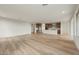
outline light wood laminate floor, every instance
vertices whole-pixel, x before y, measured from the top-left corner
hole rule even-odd
[[[69,54],[74,55],[76,55],[77,54],[78,56],[79,52],[76,47],[73,41],[74,40],[67,40],[67,38],[62,38],[61,36],[53,35],[39,34],[33,34],[35,35],[31,34],[33,35],[25,35],[13,37],[5,38],[0,38],[0,54],[3,55],[25,55],[23,54],[28,55],[71,55]]]

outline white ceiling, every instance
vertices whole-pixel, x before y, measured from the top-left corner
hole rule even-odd
[[[70,4],[49,4],[45,6],[42,6],[42,4],[12,4],[14,5],[10,4],[3,4],[1,5],[0,3],[0,17],[6,18],[9,19],[7,18],[17,20],[22,20],[28,22],[43,22],[41,23],[46,22],[53,22],[66,21],[70,19],[74,13],[77,6],[77,5],[72,4],[74,5]]]

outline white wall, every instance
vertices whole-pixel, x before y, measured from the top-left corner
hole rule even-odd
[[[57,35],[57,30],[45,30],[45,24],[42,24],[42,32],[46,34],[53,34]]]
[[[63,21],[65,22],[61,22],[61,35],[70,35],[70,25],[69,21]]]
[[[79,35],[79,15],[77,20],[77,24],[76,28],[77,26],[76,30],[77,28],[77,33],[76,33],[78,37]]]
[[[73,38],[74,33],[74,29],[73,24],[74,26],[73,22],[74,24],[73,19],[72,17],[71,21],[70,25],[71,23],[71,28],[70,26],[71,30],[70,33],[71,31],[71,35]]]
[[[24,22],[11,20],[4,19],[0,19],[0,37],[7,37],[19,35],[27,34],[31,34],[31,24]]]
[[[73,38],[78,49],[79,51],[79,13],[78,16],[76,20],[76,36],[73,37]]]
[[[71,35],[75,43],[77,48],[79,49],[79,17],[78,15],[78,19],[77,16],[79,13],[78,10],[78,8],[73,16],[73,18],[71,20]],[[78,12],[78,13],[77,13],[77,12]]]

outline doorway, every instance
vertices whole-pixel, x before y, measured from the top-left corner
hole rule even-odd
[[[41,23],[37,23],[36,26],[36,33],[42,33],[42,24]]]
[[[42,33],[42,24],[40,23],[34,23],[36,24],[32,24],[32,34],[35,34]]]

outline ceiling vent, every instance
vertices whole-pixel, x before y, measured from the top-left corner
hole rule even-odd
[[[42,4],[42,6],[47,6],[49,4]]]

